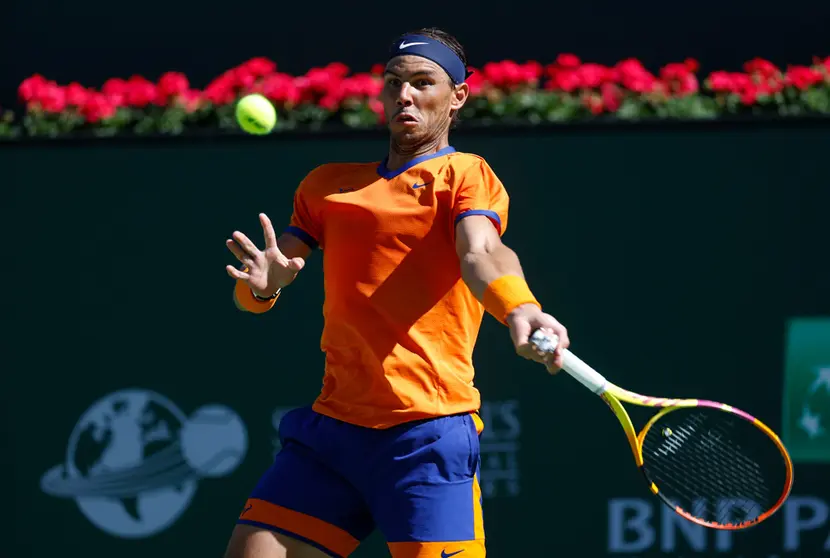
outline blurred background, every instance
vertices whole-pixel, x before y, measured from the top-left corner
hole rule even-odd
[[[11,498],[4,553],[14,557],[220,555],[246,496],[279,448],[276,430],[285,411],[313,401],[321,384],[322,260],[317,254],[275,311],[260,317],[236,312],[224,266],[233,261],[223,242],[236,228],[257,237],[259,211],[279,222],[289,219],[294,188],[311,168],[327,161],[379,161],[388,148],[375,97],[388,45],[402,32],[425,26],[440,26],[458,37],[467,50],[473,96],[451,141],[456,148],[485,156],[511,193],[511,220],[504,240],[518,252],[537,297],[570,329],[573,350],[619,384],[649,395],[723,400],[756,415],[781,434],[795,461],[795,487],[787,504],[769,521],[744,533],[715,533],[686,523],[649,496],[614,417],[603,404],[565,375],[552,378],[515,356],[504,328],[486,316],[475,358],[483,398],[482,479],[490,556],[813,558],[830,555],[830,266],[827,256],[827,154],[830,143],[830,4],[804,0],[778,4],[600,3],[518,7],[363,4],[352,6],[152,2],[129,6],[96,0],[53,4],[14,1],[3,9],[8,24],[0,37],[0,185],[0,217],[8,244],[1,317],[3,330],[1,471]],[[232,117],[236,100],[251,91],[265,94],[280,113],[276,131],[264,137],[243,134]],[[354,555],[362,558],[388,556],[383,540],[375,534]],[[553,253],[539,253],[539,235],[555,243]]]

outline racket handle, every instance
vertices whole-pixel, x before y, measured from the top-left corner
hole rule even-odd
[[[600,395],[606,391],[607,379],[567,349],[562,350],[563,362],[563,369],[570,375],[594,393]],[[558,337],[553,334],[547,334],[540,330],[536,330],[530,337],[530,341],[538,349],[547,353],[553,353],[558,345],[559,341]]]

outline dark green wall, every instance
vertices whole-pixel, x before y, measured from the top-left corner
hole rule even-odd
[[[237,228],[259,238],[257,212],[266,211],[277,224],[288,220],[294,187],[308,170],[325,161],[375,160],[385,155],[385,139],[373,135],[350,138],[269,138],[261,140],[17,147],[0,150],[0,169],[11,169],[2,182],[5,266],[2,311],[4,366],[0,383],[4,424],[0,467],[12,513],[2,530],[9,556],[40,558],[62,555],[139,557],[180,553],[219,557],[246,494],[273,456],[274,412],[313,400],[321,383],[321,270],[319,253],[280,301],[277,311],[258,317],[235,311],[224,266],[233,262],[223,240]],[[786,322],[796,316],[830,316],[827,158],[830,128],[604,129],[457,136],[455,147],[485,156],[513,196],[506,242],[518,252],[537,297],[570,328],[573,350],[622,385],[651,395],[694,396],[730,402],[781,429]],[[605,406],[564,374],[554,378],[514,356],[506,330],[487,316],[476,355],[488,429],[483,440],[486,526],[492,556],[648,556],[687,551],[683,556],[818,556],[828,552],[830,489],[828,464],[797,464],[795,489],[789,507],[762,526],[727,540],[708,532],[705,547],[691,548],[678,529],[658,521],[663,511],[641,483],[618,425]],[[247,450],[239,466],[223,476],[202,479],[180,518],[153,536],[127,539],[107,534],[87,520],[73,500],[45,494],[41,476],[67,459],[67,443],[78,419],[100,398],[127,387],[155,391],[187,414],[214,402],[234,409],[247,429]],[[611,499],[633,498],[654,513],[655,543],[650,550],[612,553]],[[78,479],[50,485],[76,493],[107,489],[115,493],[153,472],[146,469],[89,485]],[[161,514],[141,500],[115,503],[138,517]],[[88,462],[106,441],[87,432],[82,451]],[[373,540],[357,556],[383,556],[383,541]],[[184,481],[173,487],[173,500],[188,488]],[[222,424],[205,439],[222,439]],[[146,453],[169,446],[157,440]]]

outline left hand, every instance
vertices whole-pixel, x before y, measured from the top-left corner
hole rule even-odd
[[[545,364],[550,374],[556,374],[562,367],[562,351],[570,346],[566,328],[552,316],[543,312],[539,307],[533,304],[525,304],[516,308],[508,315],[506,319],[517,354],[524,358]],[[536,350],[529,340],[530,335],[537,329],[542,329],[548,333],[558,335],[559,343],[556,350],[553,354],[543,354]]]

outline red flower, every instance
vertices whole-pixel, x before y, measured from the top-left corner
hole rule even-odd
[[[329,111],[333,112],[338,109],[340,100],[338,99],[337,95],[329,94],[320,99],[319,106]]]
[[[205,89],[203,93],[203,98],[213,104],[218,106],[230,104],[236,99],[236,95],[235,86],[236,86],[235,75],[231,72],[226,72],[212,81]]]
[[[785,80],[785,76],[776,76],[765,80],[760,81],[757,85],[757,87],[759,94],[768,95],[772,95],[783,90],[786,84]]]
[[[380,76],[384,74],[385,70],[385,65],[381,64],[378,63],[371,66],[370,72],[373,76],[374,75]]]
[[[35,74],[22,82],[18,89],[18,95],[21,101],[27,104],[40,94],[40,92],[48,83],[44,77],[38,74]]]
[[[155,104],[159,99],[159,95],[157,86],[142,76],[131,76],[127,83],[125,97],[126,105],[137,108],[143,108],[151,104]]]
[[[544,71],[544,67],[537,61],[530,60],[519,66],[520,70],[523,75],[523,81],[533,84],[537,83]]]
[[[824,77],[820,71],[813,68],[802,66],[791,66],[787,71],[785,78],[785,83],[794,87],[800,90],[804,90],[823,81]]]
[[[736,85],[731,73],[723,71],[717,71],[710,74],[707,81],[708,88],[716,92],[734,92]]]
[[[316,93],[326,93],[330,89],[332,82],[339,80],[336,75],[325,68],[313,68],[304,75],[305,79],[298,84],[301,88],[309,90]]]
[[[525,82],[525,74],[519,64],[511,60],[505,60],[500,63],[503,79],[502,85],[509,88],[521,84]]]
[[[610,81],[612,76],[608,68],[599,64],[587,63],[577,68],[576,72],[582,88],[597,88],[604,83]]]
[[[188,79],[184,74],[176,72],[167,72],[160,77],[158,84],[158,93],[159,99],[163,104],[168,99],[185,93],[190,90],[190,85]]]
[[[233,79],[234,87],[246,93],[251,92],[253,87],[257,80],[258,76],[252,72],[246,67],[238,67],[233,70]]]
[[[264,77],[269,75],[276,71],[277,67],[276,63],[265,57],[255,57],[242,64],[239,68],[243,70],[247,74],[257,77]]]
[[[627,59],[618,63],[615,67],[619,76],[619,82],[626,88],[632,91],[640,93],[652,93],[658,85],[656,77],[645,69],[640,61],[633,59]]]
[[[382,102],[377,99],[371,99],[368,104],[369,108],[378,116],[378,122],[381,123],[385,122],[385,117],[384,110]]]
[[[483,73],[474,68],[468,68],[473,73],[467,78],[466,83],[469,85],[470,95],[478,95],[482,92],[484,85],[485,81]]]
[[[113,78],[106,81],[102,87],[102,93],[106,96],[117,106],[123,106],[126,98],[129,87],[128,83],[124,80],[119,78]]]
[[[581,81],[577,71],[572,69],[563,69],[556,72],[551,79],[546,85],[546,89],[553,90],[560,90],[569,93],[574,91],[581,86]]]
[[[574,68],[578,67],[581,63],[580,58],[573,54],[565,53],[557,56],[555,64],[562,68]]]
[[[679,96],[686,96],[698,92],[699,88],[699,83],[697,78],[688,68],[685,64],[669,64],[661,69],[660,74],[666,85],[669,93]]]
[[[489,62],[483,66],[481,70],[484,80],[493,85],[499,87],[504,81],[504,77],[501,65],[499,63]]]
[[[619,87],[615,84],[608,82],[606,82],[601,85],[601,98],[604,105],[609,112],[616,112],[621,107],[623,95]]]
[[[758,91],[757,87],[749,83],[740,93],[740,100],[742,104],[747,105],[751,105],[757,102],[758,95]]]
[[[88,123],[96,123],[102,120],[105,120],[115,116],[117,109],[110,97],[102,93],[91,93],[87,98],[85,103],[81,110],[82,114]]]
[[[59,113],[65,110],[67,104],[65,90],[51,82],[42,88],[35,100],[40,104],[44,111],[51,113]]]
[[[84,87],[77,83],[74,82],[65,88],[66,101],[68,105],[76,107],[83,107],[89,95],[89,93]]]
[[[338,62],[332,62],[325,67],[324,70],[334,77],[342,79],[349,74],[350,70],[348,66],[342,63]]]
[[[367,97],[377,97],[382,89],[383,85],[380,79],[370,74],[358,74],[344,79],[339,83],[339,89],[340,93],[343,98],[349,98],[356,97],[360,98]]]
[[[688,58],[683,62],[689,72],[693,73],[697,73],[699,70],[699,65],[698,61],[692,58]]]
[[[779,68],[771,62],[761,58],[755,58],[743,64],[745,72],[763,78],[768,78],[781,73]]]
[[[597,115],[601,114],[604,110],[603,100],[601,96],[594,94],[589,94],[582,97],[582,103],[592,114]]]
[[[176,100],[177,104],[183,108],[187,113],[191,113],[197,110],[202,105],[201,92],[194,89],[189,89],[177,95]]]
[[[670,63],[661,68],[660,73],[661,78],[665,80],[677,80],[679,81],[685,79],[691,72],[685,64],[677,63]]]
[[[535,82],[541,73],[541,65],[536,65],[539,63],[530,63],[521,65],[511,60],[506,60],[499,62],[492,62],[485,64],[482,69],[484,81],[489,83],[496,87],[505,88],[510,88],[519,85]]]
[[[292,77],[286,74],[277,73],[269,76],[263,81],[262,94],[271,101],[280,104],[284,104],[293,105],[300,101],[300,91]]]

